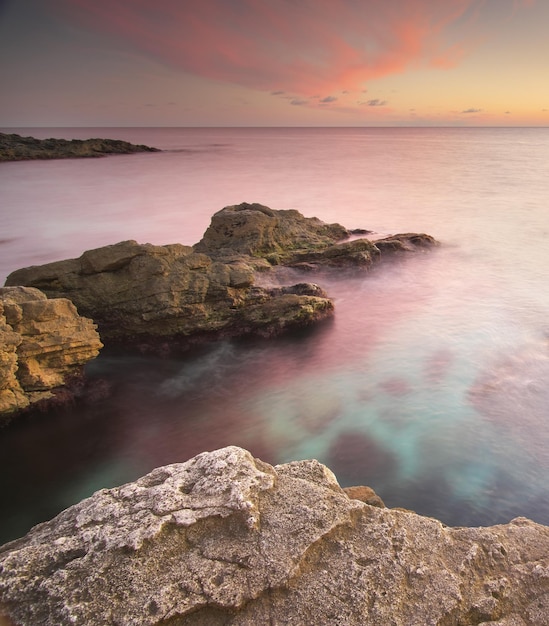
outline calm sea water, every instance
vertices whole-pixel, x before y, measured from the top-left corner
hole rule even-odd
[[[18,267],[78,256],[85,250],[127,239],[158,244],[198,242],[217,209],[244,201],[300,210],[305,215],[384,233],[427,232],[442,242],[437,250],[385,263],[364,274],[341,273],[315,276],[336,301],[336,319],[311,331],[268,342],[221,342],[185,358],[159,360],[132,356],[101,356],[87,367],[89,378],[106,381],[107,396],[93,405],[73,407],[13,423],[0,431],[1,541],[23,534],[32,526],[98,489],[132,480],[158,465],[185,460],[200,452],[236,443],[271,463],[314,457],[332,467],[342,485],[371,484],[390,506],[404,506],[454,525],[482,525],[504,522],[520,514],[549,525],[549,290],[546,283],[549,264],[549,129],[14,129],[22,134],[71,138],[112,137],[161,147],[165,152],[93,159],[0,164],[0,281]]]

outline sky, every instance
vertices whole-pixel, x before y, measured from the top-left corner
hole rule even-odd
[[[0,128],[30,127],[179,126],[545,126],[549,124],[549,0],[0,0]]]

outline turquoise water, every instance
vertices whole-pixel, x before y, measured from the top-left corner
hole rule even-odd
[[[385,233],[425,231],[442,242],[436,250],[383,263],[367,273],[339,272],[313,276],[336,301],[336,318],[313,330],[271,342],[222,342],[185,358],[161,360],[105,353],[87,368],[101,395],[96,401],[22,421],[0,431],[1,484],[5,499],[0,540],[12,537],[99,488],[131,480],[159,465],[184,460],[204,450],[236,443],[272,464],[310,457],[329,464],[343,485],[371,484],[390,506],[403,506],[456,525],[501,523],[521,514],[549,524],[549,492],[546,479],[549,462],[549,366],[546,270],[548,266],[549,129],[140,129],[48,130],[23,132],[37,136],[109,136],[166,148],[165,153],[93,160],[3,164],[0,168],[0,199],[5,226],[0,247],[0,273],[4,275],[19,267],[79,255],[83,250],[133,237],[142,243],[198,242],[213,213],[229,203],[257,201],[275,208],[296,208],[306,215]]]

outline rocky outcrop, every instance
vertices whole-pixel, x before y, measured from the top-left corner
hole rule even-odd
[[[0,133],[0,161],[72,158],[93,157],[98,157],[110,154],[128,154],[140,152],[156,152],[160,150],[144,145],[135,145],[125,141],[95,138],[84,140],[68,140],[51,138],[42,140],[31,137],[23,137],[17,134],[10,134]]]
[[[24,285],[39,288],[50,297],[70,298],[82,314],[92,318],[98,325],[102,339],[108,344],[131,344],[143,350],[172,350],[207,338],[253,334],[270,336],[291,328],[304,326],[333,315],[333,304],[318,285],[303,283],[296,287],[263,288],[257,285],[257,272],[267,272],[280,265],[308,270],[323,267],[367,267],[386,250],[415,250],[435,244],[428,235],[398,235],[386,240],[385,249],[366,239],[344,240],[352,234],[339,224],[326,224],[315,218],[306,218],[294,210],[276,211],[258,204],[244,204],[227,207],[213,216],[211,224],[201,241],[193,247],[178,244],[159,246],[128,241],[85,252],[80,258],[17,270],[8,277],[6,285]]]
[[[173,347],[209,337],[255,334],[272,335],[291,327],[305,325],[333,314],[333,305],[323,292],[313,286],[299,292],[266,289],[254,286],[254,269],[241,258],[231,262],[221,262],[181,244],[161,246],[126,241],[110,246],[85,252],[80,258],[19,270],[8,277],[7,284],[20,284],[38,287],[49,296],[70,298],[84,315],[92,318],[98,325],[101,337],[105,342],[130,344],[155,349],[167,342]]]
[[[258,203],[242,203],[238,205],[229,206],[214,214],[202,240],[195,246],[195,250],[215,256],[238,253],[255,256],[264,256],[276,253],[284,255],[290,251],[300,249],[321,249],[347,237],[350,233],[340,224],[327,224],[316,218],[307,218],[295,210],[274,210]]]
[[[436,245],[434,238],[425,234],[400,234],[378,239],[374,242],[366,238],[349,239],[357,234],[369,234],[364,230],[349,230],[338,224],[327,224],[316,218],[306,218],[295,210],[274,210],[257,203],[244,203],[226,207],[215,214],[201,241],[194,246],[195,250],[217,258],[233,258],[236,253],[266,260],[272,266],[280,265],[306,269],[315,269],[321,267],[368,267],[385,252],[410,252]],[[262,270],[266,267],[259,265]]]
[[[102,346],[94,322],[79,315],[73,303],[66,299],[49,299],[37,289],[24,287],[0,287],[0,419],[7,419],[12,414],[33,404],[52,399],[56,390],[77,378],[81,372],[82,365],[95,357]]]
[[[450,528],[433,519],[406,511],[372,506],[343,492],[331,471],[316,461],[295,462],[272,467],[239,448],[230,447],[200,455],[185,463],[160,467],[137,481],[118,488],[100,491],[0,550],[0,613],[14,625],[37,626],[107,624],[150,626],[288,624],[366,626],[392,625],[483,626],[542,626],[549,623],[549,529],[521,517],[505,525],[483,528]]]

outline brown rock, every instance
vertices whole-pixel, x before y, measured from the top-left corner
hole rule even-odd
[[[338,224],[326,224],[316,218],[306,218],[294,210],[274,210],[259,204],[243,204],[227,207],[215,214],[202,240],[194,247],[179,245],[156,246],[129,241],[84,252],[80,258],[17,270],[8,277],[6,285],[25,285],[41,289],[50,297],[63,297],[73,301],[80,312],[96,321],[104,342],[136,346],[142,350],[172,350],[208,338],[254,334],[269,336],[290,328],[307,325],[333,315],[333,304],[318,286],[267,289],[256,285],[256,273],[269,271],[275,265],[306,269],[325,267],[367,267],[381,254],[377,244],[365,239],[342,241],[351,233]],[[402,249],[411,250],[435,241],[426,235],[397,235],[384,243],[384,250]]]
[[[52,390],[64,386],[68,380],[79,376],[82,365],[96,356],[102,346],[92,321],[80,316],[72,302],[66,299],[49,299],[36,288],[20,287],[0,287],[0,370],[3,375],[0,379],[0,414],[5,416],[35,403],[52,397]]]
[[[18,363],[17,354],[17,347],[22,343],[22,338],[19,334],[14,332],[11,326],[6,323],[6,319],[4,313],[4,305],[0,298],[0,416],[26,407],[30,403],[17,378]]]
[[[343,489],[349,498],[359,500],[367,504],[381,508],[385,508],[385,505],[383,501],[375,492],[371,487],[365,486],[351,486]]]
[[[228,206],[215,214],[202,240],[195,246],[195,250],[213,256],[236,252],[247,255],[264,256],[273,253],[286,253],[289,249],[325,247],[349,236],[349,231],[339,224],[327,224],[316,218],[307,218],[295,210],[274,210],[257,203],[243,203],[239,205]]]
[[[331,471],[316,461],[294,462],[273,467],[258,460],[241,448],[231,447],[202,454],[185,463],[160,467],[138,481],[113,489],[101,491],[34,529],[25,537],[0,547],[0,613],[20,626],[50,626],[108,624],[151,626],[280,624],[369,626],[456,625],[542,626],[549,623],[549,529],[519,517],[508,524],[484,528],[450,528],[433,519],[402,511],[375,507],[346,496]]]
[[[406,233],[404,234],[397,234],[375,240],[375,244],[381,253],[400,252],[413,252],[423,248],[429,248],[438,244],[432,236],[421,233]]]
[[[172,349],[204,338],[250,334],[272,335],[291,327],[306,325],[333,314],[333,304],[325,296],[288,294],[254,286],[254,269],[239,257],[230,262],[218,261],[187,246],[177,244],[162,246],[125,241],[114,245],[85,252],[80,258],[19,270],[9,276],[6,283],[39,286],[49,297],[63,297],[71,299],[82,313],[92,318],[98,325],[102,340],[107,342],[129,344],[155,349],[169,339]]]

